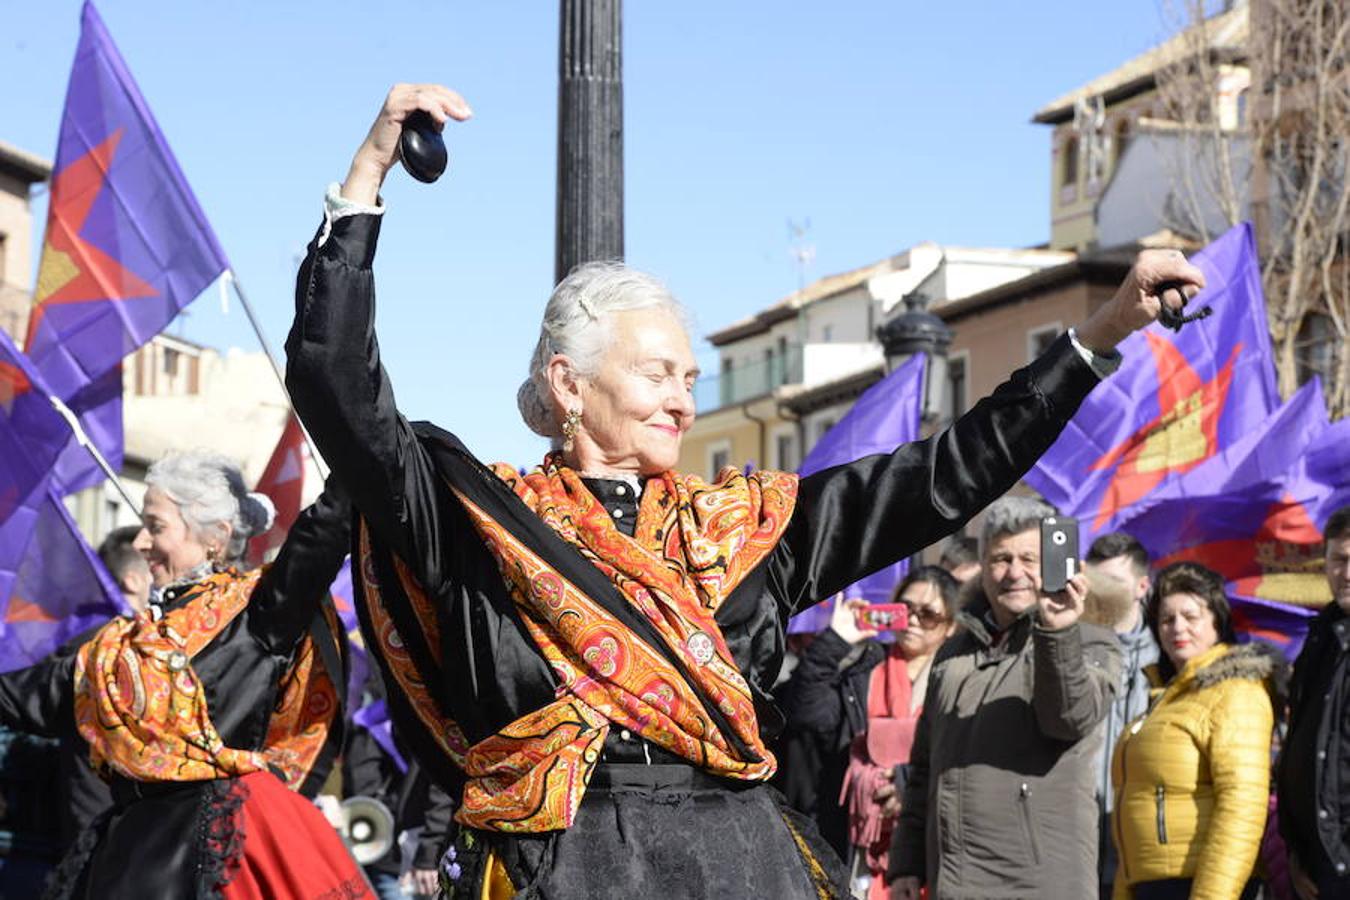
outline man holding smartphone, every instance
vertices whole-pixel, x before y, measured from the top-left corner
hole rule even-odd
[[[1045,503],[1027,498],[1005,497],[987,509],[982,539],[981,595],[959,614],[964,629],[943,646],[933,664],[926,703],[916,729],[909,780],[890,855],[891,897],[916,900],[925,882],[935,896],[986,896],[1076,900],[1097,895],[1097,834],[1095,757],[1101,742],[1101,724],[1110,708],[1119,679],[1120,655],[1114,635],[1104,628],[1079,622],[1088,587],[1081,572],[1067,579],[1062,591],[1050,594],[1042,589],[1042,522],[1057,513]],[[1062,570],[1065,547],[1053,551]]]

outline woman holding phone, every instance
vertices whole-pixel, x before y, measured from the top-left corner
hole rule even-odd
[[[906,610],[890,631],[894,639],[889,645],[870,640],[879,633],[868,625],[866,601],[837,602],[830,627],[814,637],[781,695],[789,729],[807,733],[825,750],[828,758],[820,779],[822,796],[817,818],[823,833],[841,851],[849,865],[851,887],[872,900],[883,900],[888,896],[885,878],[891,834],[901,804],[898,786],[904,783],[917,720],[922,709],[933,656],[954,630],[960,587],[949,573],[933,565],[914,569],[894,589],[892,601]]]

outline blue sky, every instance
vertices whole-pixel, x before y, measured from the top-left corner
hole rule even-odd
[[[691,309],[701,335],[770,304],[798,286],[787,222],[810,220],[815,257],[808,278],[854,268],[926,240],[974,246],[1030,246],[1048,238],[1049,129],[1028,122],[1036,107],[1156,44],[1169,30],[1164,0],[1076,0],[823,3],[629,0],[624,11],[627,261],[661,276]],[[475,108],[475,120],[449,133],[450,172],[431,188],[394,172],[384,192],[389,208],[376,265],[381,345],[404,413],[454,430],[484,458],[532,464],[545,448],[519,421],[514,402],[552,280],[558,11],[554,2],[449,3],[426,0],[351,0],[203,3],[175,0],[101,0],[99,8],[278,350],[291,318],[294,269],[320,218],[324,185],[341,177],[390,83],[437,80],[461,91]],[[0,82],[6,85],[0,139],[51,159],[78,28],[79,0],[1,1]],[[203,344],[256,346],[238,309],[223,318],[214,295],[207,295],[174,330]],[[706,370],[715,358],[704,342],[695,341]]]

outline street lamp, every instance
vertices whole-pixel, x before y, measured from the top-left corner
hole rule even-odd
[[[930,421],[940,417],[942,393],[941,386],[945,384],[947,369],[947,350],[955,334],[939,317],[926,310],[927,297],[916,291],[903,297],[905,312],[885,322],[876,329],[876,334],[883,347],[888,371],[893,371],[915,353],[924,353],[928,359],[925,375],[924,419]]]
[[[595,260],[622,259],[624,255],[623,89],[622,80],[622,0],[560,0],[558,137],[555,260],[555,281],[561,281],[576,265]]]

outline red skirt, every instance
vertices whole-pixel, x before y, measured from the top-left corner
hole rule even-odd
[[[310,801],[289,789],[271,773],[259,772],[241,778],[246,793],[236,821],[243,831],[243,851],[222,892],[224,900],[354,900],[374,897],[363,873],[332,826]]]

